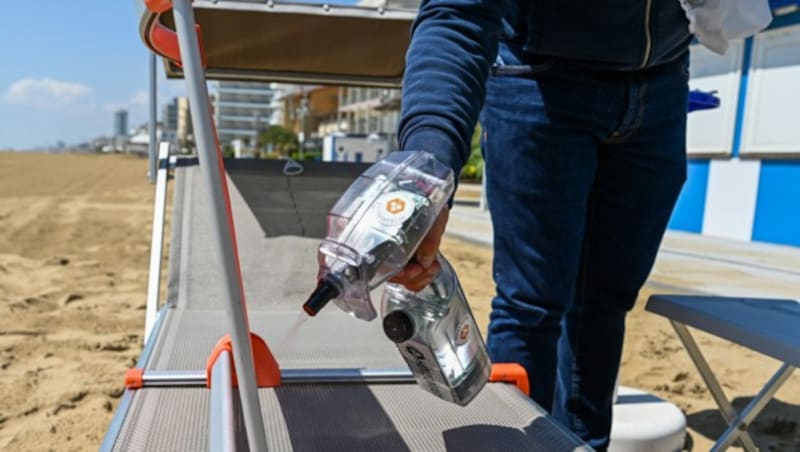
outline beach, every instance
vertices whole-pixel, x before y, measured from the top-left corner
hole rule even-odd
[[[120,398],[125,370],[134,365],[142,345],[154,186],[146,182],[147,160],[129,156],[21,153],[0,153],[0,451],[97,450]],[[628,320],[620,383],[641,389],[675,402],[688,416],[692,449],[706,451],[726,427],[715,404],[667,321],[642,309],[647,296],[664,285],[689,287],[696,272],[659,261]],[[698,333],[696,338],[737,409],[741,409],[780,365],[777,361],[711,336]],[[762,450],[800,451],[800,375],[795,374],[750,428],[751,435]],[[442,246],[457,272],[484,333],[494,290],[491,278],[491,249],[448,238]],[[773,289],[796,297],[800,289],[789,285]]]

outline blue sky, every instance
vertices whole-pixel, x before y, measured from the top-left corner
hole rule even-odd
[[[52,145],[59,139],[72,144],[103,135],[110,135],[113,128],[113,110],[123,107],[129,111],[129,126],[136,126],[147,121],[148,53],[138,35],[138,24],[133,0],[38,0],[34,2],[5,2],[0,19],[0,132],[0,149],[21,149]],[[182,82],[165,80],[159,61],[159,105],[184,92]],[[335,3],[353,3],[353,0],[343,0]]]

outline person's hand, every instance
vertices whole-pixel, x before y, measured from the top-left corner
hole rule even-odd
[[[406,265],[402,271],[389,280],[390,282],[402,284],[410,290],[416,292],[421,290],[430,283],[432,279],[441,269],[441,265],[437,262],[436,258],[444,231],[449,217],[449,210],[445,207],[438,216],[430,230],[419,246],[413,259]]]

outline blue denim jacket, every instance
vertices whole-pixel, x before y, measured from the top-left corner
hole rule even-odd
[[[674,60],[685,53],[691,39],[686,18],[677,0],[424,0],[412,30],[413,39],[408,54],[398,138],[401,149],[430,151],[458,173],[469,155],[471,134],[485,95],[484,84],[491,65],[496,61],[499,43],[508,48],[517,49],[514,56],[522,63],[544,57],[565,58],[581,62],[595,69],[629,71],[650,67]]]

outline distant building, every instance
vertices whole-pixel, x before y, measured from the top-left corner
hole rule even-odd
[[[127,136],[129,132],[128,125],[128,113],[125,109],[120,109],[114,113],[114,124],[113,135],[116,137],[123,137]]]
[[[282,125],[298,134],[306,150],[321,150],[323,161],[349,161],[368,162],[375,161],[396,148],[396,131],[400,113],[400,91],[391,89],[287,85],[280,85],[282,107]]]
[[[386,138],[394,142],[400,114],[400,91],[393,89],[371,88],[342,88],[342,94],[340,98],[339,110],[343,131],[350,135],[360,135],[364,136],[376,134]]]
[[[179,148],[183,150],[193,146],[193,129],[188,98],[184,97],[177,98],[177,124],[176,137]]]
[[[339,88],[330,86],[314,86],[284,85],[281,90],[282,110],[282,125],[298,134],[304,143],[317,142],[324,136],[337,131],[336,124],[338,113]]]
[[[163,113],[162,120],[163,125],[166,130],[177,131],[178,125],[178,105],[179,101],[177,97],[175,97],[168,103],[164,107]]]
[[[229,145],[234,139],[240,139],[249,146],[254,146],[258,133],[268,127],[273,119],[275,91],[270,84],[246,82],[238,82],[220,81],[215,84],[216,92],[214,98],[214,117],[221,146]]]

